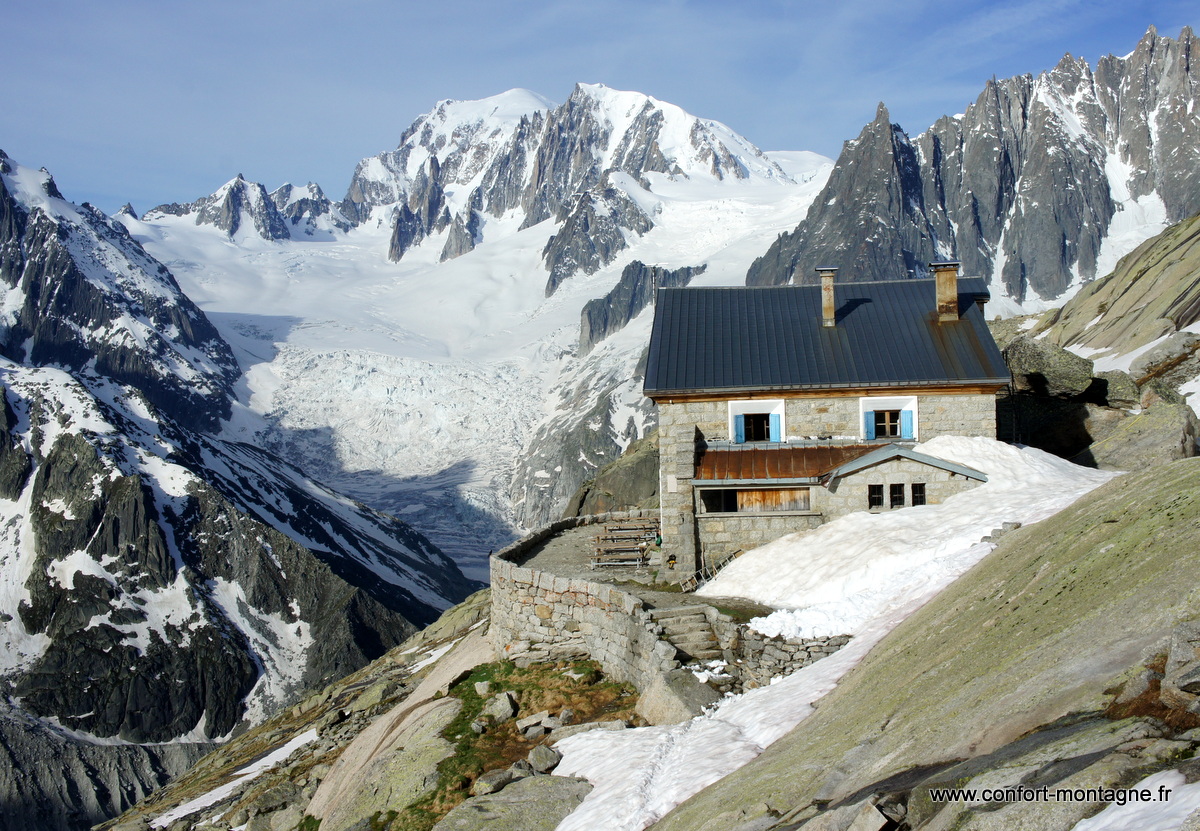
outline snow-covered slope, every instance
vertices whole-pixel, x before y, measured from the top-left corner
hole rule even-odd
[[[987,484],[936,504],[875,515],[863,512],[846,516],[812,532],[789,536],[743,555],[705,588],[704,593],[716,596],[740,595],[792,607],[751,623],[764,632],[803,635],[810,633],[855,635],[847,647],[773,684],[723,701],[706,714],[683,724],[606,733],[597,731],[563,739],[555,746],[565,755],[554,774],[584,776],[596,786],[579,808],[557,827],[562,831],[600,827],[633,831],[647,827],[694,794],[751,761],[811,714],[815,704],[891,630],[991,551],[994,545],[981,539],[1007,521],[1031,523],[1052,516],[1116,474],[1083,469],[1034,449],[1019,449],[983,438],[942,437],[920,445],[922,451],[982,470],[990,476]]]
[[[263,448],[217,439],[209,430],[235,414],[232,394],[240,373],[232,351],[203,313],[181,292],[169,270],[145,251],[116,220],[63,199],[48,172],[31,170],[0,154],[0,410],[0,693],[0,745],[29,778],[0,775],[5,828],[86,827],[125,806],[196,756],[195,751],[158,751],[154,744],[211,742],[264,717],[299,693],[361,667],[476,588],[440,550],[405,524],[339,494]]]
[[[340,490],[399,516],[434,537],[473,576],[486,577],[486,553],[511,538],[516,526],[537,524],[554,514],[578,484],[643,431],[650,421],[636,367],[648,336],[648,311],[579,358],[580,314],[586,302],[607,295],[633,260],[669,268],[708,265],[697,284],[737,283],[753,256],[802,217],[832,163],[814,154],[788,159],[791,176],[723,126],[638,94],[581,86],[561,108],[521,90],[477,102],[443,102],[413,124],[399,149],[359,164],[349,192],[361,224],[331,238],[272,240],[244,233],[235,239],[185,213],[121,217],[133,236],[166,263],[235,349],[245,373],[238,387],[241,406],[227,425],[225,436],[264,445]],[[530,222],[557,187],[567,194],[593,186],[619,189],[654,224],[642,234],[620,231],[622,247],[593,269],[567,270],[548,297],[547,243],[568,226],[573,200],[553,206],[562,219]],[[455,226],[434,222],[410,243],[396,263],[388,258],[396,236],[389,212],[405,208],[418,217],[461,211],[468,205],[484,217],[479,245],[451,259],[442,257]]]
[[[229,413],[228,395],[239,372],[230,350],[207,320],[181,291],[170,273],[129,236],[124,226],[86,204],[78,206],[64,199],[48,172],[24,167],[0,152],[0,329],[0,353],[14,360],[37,364],[53,364],[134,385],[150,401],[186,425],[209,428]]]

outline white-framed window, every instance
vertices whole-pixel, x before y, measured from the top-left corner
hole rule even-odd
[[[905,440],[918,440],[917,398],[913,396],[893,396],[891,397],[865,397],[860,399],[860,421],[862,438],[866,440],[886,439]]]
[[[783,442],[785,434],[784,403],[782,399],[768,400],[732,401],[729,404],[729,434],[736,443],[755,442]]]

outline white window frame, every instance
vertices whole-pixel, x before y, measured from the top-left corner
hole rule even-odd
[[[788,433],[785,410],[785,401],[781,399],[734,400],[728,403],[727,424],[727,434],[731,442],[735,441],[735,415],[757,415],[761,414],[774,415],[780,415],[780,442],[786,442]]]
[[[864,397],[859,399],[859,411],[857,433],[861,440],[867,440],[864,425],[865,413],[883,410],[911,410],[913,414],[913,441],[920,441],[918,398],[914,396],[880,396],[876,397]]]

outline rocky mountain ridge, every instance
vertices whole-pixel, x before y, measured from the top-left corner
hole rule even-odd
[[[233,240],[240,233],[251,233],[268,240],[281,240],[326,237],[334,231],[348,231],[354,224],[341,215],[339,206],[328,199],[318,185],[310,183],[301,189],[287,183],[268,193],[263,185],[248,181],[239,173],[235,178],[210,195],[189,203],[174,203],[158,206],[146,212],[145,219],[151,220],[165,216],[192,216],[196,225],[212,225]]]
[[[945,117],[914,139],[892,121],[884,105],[856,139],[846,143],[835,170],[806,220],[779,240],[749,270],[746,281],[753,286],[813,281],[816,265],[840,266],[845,280],[899,279],[924,272],[930,260],[959,259],[966,274],[984,276],[992,285],[993,298],[1004,297],[1027,309],[1059,300],[1088,280],[1104,275],[1115,263],[1115,242],[1142,239],[1200,210],[1200,150],[1200,110],[1196,106],[1196,38],[1189,27],[1176,39],[1160,36],[1152,26],[1128,57],[1101,57],[1094,70],[1085,60],[1066,55],[1055,68],[1044,73],[991,81],[961,116]]]
[[[240,373],[229,346],[163,267],[117,223],[95,209],[66,202],[49,175],[0,156],[0,285],[6,309],[0,363],[4,415],[0,441],[0,686],[7,702],[0,720],[0,742],[14,775],[0,775],[1,829],[83,828],[121,809],[196,757],[195,744],[212,742],[255,723],[299,693],[357,668],[398,643],[475,587],[439,549],[399,521],[341,497],[264,450],[220,440],[208,432],[232,411],[232,384]]]

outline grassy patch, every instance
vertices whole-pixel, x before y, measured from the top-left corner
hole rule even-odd
[[[473,783],[482,773],[506,767],[527,756],[533,747],[546,741],[545,737],[530,741],[516,731],[515,719],[489,726],[484,734],[474,734],[470,726],[480,715],[486,700],[503,690],[512,693],[518,702],[518,719],[544,710],[556,714],[566,707],[575,711],[574,723],[618,720],[635,721],[636,694],[629,686],[604,680],[595,661],[576,661],[519,668],[506,661],[477,666],[470,675],[453,686],[448,693],[464,702],[461,711],[442,733],[454,746],[454,754],[438,764],[438,784],[433,792],[402,811],[381,827],[393,831],[427,831],[450,810],[468,797]],[[490,691],[483,697],[476,692],[475,683],[489,681]],[[583,677],[575,678],[566,675],[570,671]]]
[[[720,613],[730,618],[734,623],[741,624],[748,623],[751,619],[761,616],[761,612],[744,608],[737,608],[717,605],[713,607]]]

